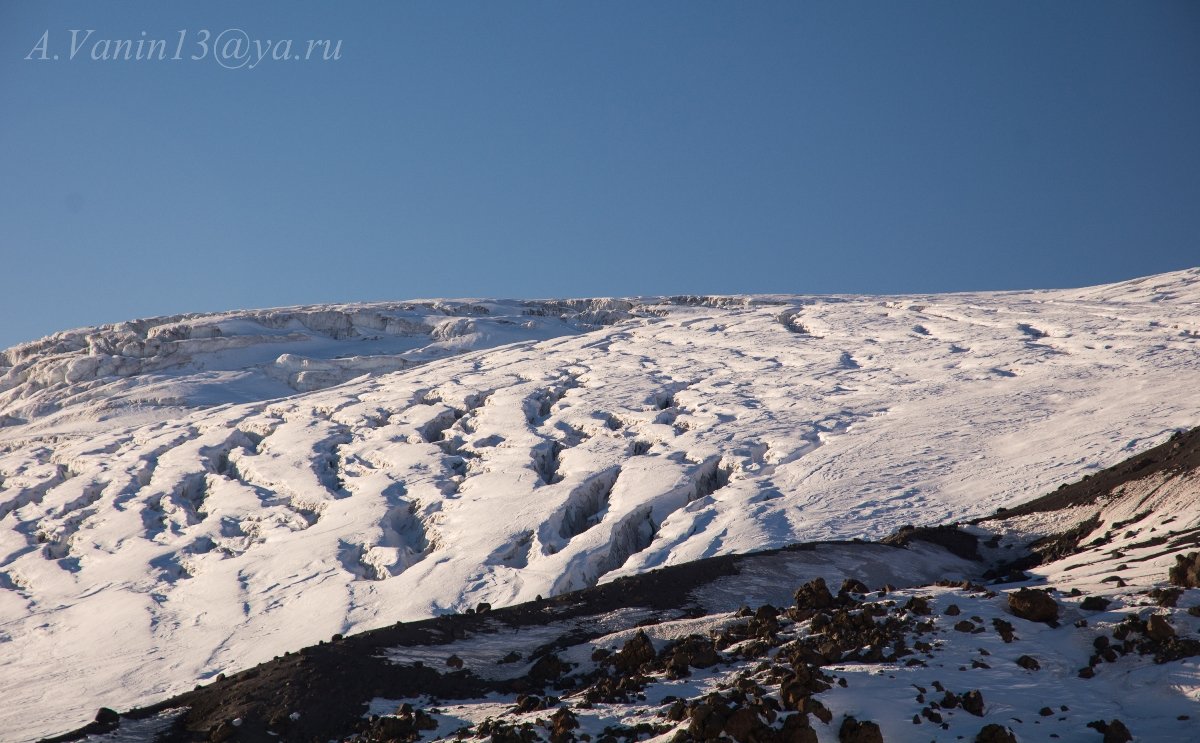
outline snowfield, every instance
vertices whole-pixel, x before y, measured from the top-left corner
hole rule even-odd
[[[939,523],[988,514],[1118,461],[1200,423],[1200,268],[1083,290],[882,297],[824,296],[688,297],[558,302],[431,302],[336,306],[175,317],[59,334],[0,354],[0,686],[3,739],[23,740],[76,727],[100,706],[124,707],[343,633],[465,609],[483,601],[498,606],[574,590],[664,565],[818,539],[879,538],[904,523]]]

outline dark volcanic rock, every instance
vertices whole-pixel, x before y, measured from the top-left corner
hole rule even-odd
[[[1059,608],[1056,602],[1046,592],[1033,589],[1023,588],[1009,595],[1008,600],[1009,607],[1013,614],[1019,617],[1030,621],[1051,623],[1057,620]]]
[[[784,718],[780,733],[780,743],[817,743],[818,739],[815,731],[809,722],[806,713],[797,713]]]
[[[664,651],[668,671],[678,678],[688,675],[690,667],[707,668],[720,663],[720,657],[712,640],[698,635],[694,635],[686,638]]]
[[[800,662],[793,662],[793,672],[784,677],[780,685],[780,691],[781,699],[793,709],[802,709],[807,699],[813,694],[819,693],[830,689],[832,678],[823,673],[818,666]]]
[[[832,720],[832,712],[819,701],[809,697],[805,702],[804,707],[804,712],[812,715],[825,724],[830,724]]]
[[[1133,739],[1132,734],[1124,724],[1118,719],[1114,719],[1108,722],[1102,720],[1089,722],[1086,726],[1096,730],[1103,735],[1103,743],[1127,743]]]
[[[229,721],[222,721],[209,732],[208,739],[211,743],[223,743],[233,738],[237,728]]]
[[[920,615],[928,615],[932,614],[932,610],[930,606],[929,601],[926,597],[920,596],[913,596],[904,604],[904,609]]]
[[[748,707],[743,707],[732,712],[725,722],[724,731],[738,743],[750,743],[756,738],[755,734],[760,729],[765,727],[760,720],[756,712]]]
[[[1176,555],[1176,565],[1169,569],[1169,582],[1174,585],[1186,588],[1193,588],[1200,587],[1200,552],[1190,552],[1186,556]]]
[[[407,704],[399,709],[395,716],[386,716],[376,717],[371,720],[368,732],[368,740],[389,741],[414,741],[420,738],[422,731],[433,730],[437,728],[437,723],[431,716],[421,710],[414,710]]]
[[[724,730],[725,723],[730,711],[727,704],[720,697],[710,698],[695,705],[690,711],[690,721],[687,731],[695,738],[703,740],[710,740],[719,737]]]
[[[860,721],[853,717],[848,716],[843,719],[838,735],[839,743],[883,743],[882,733],[878,725],[870,721]]]
[[[795,593],[795,599],[796,607],[803,610],[810,610],[814,611],[831,607],[834,602],[833,598],[823,578],[818,577],[802,585]]]
[[[1034,671],[1040,670],[1040,664],[1036,658],[1028,655],[1021,655],[1016,661],[1017,664],[1023,668]]]
[[[975,743],[1017,743],[1016,737],[1010,729],[998,724],[991,723],[984,726],[975,737]]]
[[[556,654],[551,653],[544,656],[534,663],[527,676],[534,681],[544,682],[559,678],[567,669],[567,667]]]
[[[1156,614],[1149,617],[1146,628],[1146,634],[1153,640],[1160,642],[1166,642],[1175,637],[1176,633],[1174,629],[1166,620],[1163,616]]]
[[[578,721],[575,715],[566,707],[561,707],[550,717],[551,729],[551,743],[565,743],[573,738],[571,731],[579,727]]]
[[[870,592],[869,586],[858,580],[853,578],[845,578],[839,590],[839,593],[852,593],[865,594]]]
[[[1154,600],[1157,605],[1164,608],[1172,608],[1176,606],[1179,598],[1183,594],[1183,589],[1179,588],[1168,588],[1170,589],[1155,588],[1148,593],[1149,597]]]
[[[976,716],[982,716],[984,711],[984,701],[982,693],[978,690],[974,690],[968,692],[961,697],[961,706],[967,712]]]
[[[994,627],[1005,643],[1011,643],[1015,638],[1014,629],[1013,625],[1005,620],[997,618],[993,618],[992,623]]]
[[[645,664],[654,660],[656,655],[653,645],[644,631],[639,630],[633,638],[626,642],[620,651],[613,656],[613,664],[621,673],[632,673]]]
[[[1104,611],[1111,605],[1111,600],[1098,596],[1088,596],[1080,603],[1080,608],[1089,611]]]

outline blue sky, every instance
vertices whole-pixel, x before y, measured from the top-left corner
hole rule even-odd
[[[0,10],[0,347],[69,327],[160,314],[302,303],[440,296],[560,296],[714,292],[899,292],[1084,285],[1200,264],[1200,8],[1193,2],[432,2],[54,2],[10,0]],[[341,39],[341,60],[266,60],[252,69],[224,69],[211,54],[195,61],[202,38],[234,27],[259,40]],[[181,29],[186,42],[181,60],[91,60],[93,41],[165,38],[172,52]],[[70,29],[95,30],[71,60]]]

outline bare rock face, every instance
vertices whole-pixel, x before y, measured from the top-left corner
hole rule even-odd
[[[1200,587],[1200,552],[1191,552],[1185,556],[1181,555],[1176,555],[1176,565],[1169,569],[1169,582],[1173,585],[1188,588]]]
[[[1057,620],[1059,608],[1056,602],[1046,592],[1027,588],[1023,588],[1016,592],[1009,595],[1008,599],[1009,607],[1013,614],[1019,617],[1030,621],[1051,623]]]

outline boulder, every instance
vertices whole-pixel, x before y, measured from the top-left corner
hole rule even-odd
[[[550,653],[537,660],[531,668],[527,675],[532,680],[536,683],[544,683],[558,678],[568,669],[566,665],[557,655]]]
[[[982,693],[978,690],[973,690],[962,695],[960,703],[963,709],[969,713],[976,716],[983,716],[984,710],[984,701]]]
[[[721,659],[712,640],[698,635],[694,635],[683,639],[671,648],[669,665],[683,669],[690,667],[701,668],[707,668],[717,664]]]
[[[571,710],[564,706],[559,708],[550,718],[551,728],[550,743],[565,743],[573,738],[571,731],[579,727],[579,724],[576,716]]]
[[[227,720],[220,723],[209,731],[208,739],[210,743],[223,743],[233,738],[237,728],[231,722]]]
[[[998,724],[991,723],[984,726],[975,737],[975,743],[1017,743],[1016,737],[1010,729]]]
[[[750,743],[757,736],[753,735],[761,728],[765,727],[759,719],[758,715],[748,707],[743,707],[732,712],[725,722],[724,731],[738,743]]]
[[[1146,635],[1153,640],[1160,642],[1166,642],[1175,637],[1176,633],[1174,629],[1166,620],[1163,616],[1156,614],[1150,616],[1147,622],[1146,631]]]
[[[1117,718],[1107,722],[1101,720],[1089,722],[1086,727],[1095,729],[1103,735],[1103,743],[1127,743],[1133,739],[1131,733],[1125,725]]]
[[[1200,552],[1190,552],[1186,556],[1176,555],[1176,565],[1170,568],[1168,576],[1170,584],[1186,588],[1193,588],[1200,587]]]
[[[620,651],[613,656],[613,663],[617,670],[623,673],[631,673],[655,659],[656,655],[655,649],[644,631],[639,630],[636,635],[625,643]]]
[[[883,743],[882,733],[878,725],[870,721],[860,721],[850,715],[843,719],[838,735],[839,743]]]
[[[1087,596],[1080,604],[1080,608],[1089,611],[1103,611],[1107,609],[1111,603],[1111,600],[1098,596]]]
[[[1057,621],[1059,610],[1058,604],[1046,592],[1028,588],[1024,588],[1008,595],[1009,608],[1015,616],[1031,621],[1049,623]]]
[[[784,718],[782,726],[779,731],[779,743],[818,743],[816,732],[811,726],[805,713],[797,713]]]
[[[1016,661],[1017,665],[1028,670],[1035,671],[1040,670],[1040,664],[1037,659],[1029,655],[1021,655]]]
[[[992,618],[992,624],[1005,643],[1011,643],[1015,638],[1014,629],[1013,625],[1005,620],[997,618]]]
[[[845,578],[839,590],[839,593],[851,593],[864,594],[869,593],[870,589],[862,582],[853,578]]]
[[[814,611],[831,607],[834,602],[833,598],[823,578],[818,577],[802,585],[795,593],[796,608]]]

